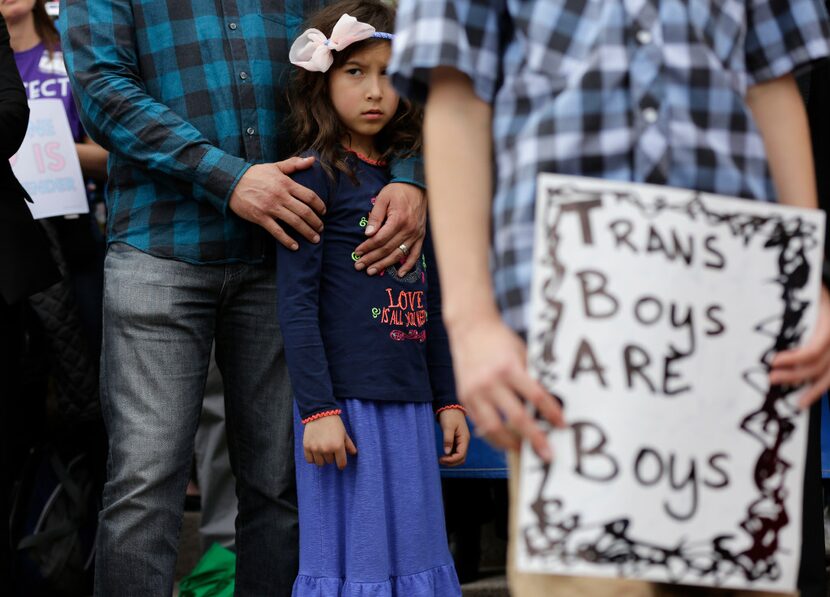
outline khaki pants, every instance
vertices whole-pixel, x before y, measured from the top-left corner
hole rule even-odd
[[[518,501],[518,473],[519,457],[517,453],[511,453],[509,457],[510,471],[510,524],[508,552],[508,579],[512,597],[768,597],[797,596],[797,593],[773,593],[753,591],[742,591],[682,586],[631,580],[602,579],[521,573],[516,570],[514,560],[517,517],[516,510],[513,506]]]

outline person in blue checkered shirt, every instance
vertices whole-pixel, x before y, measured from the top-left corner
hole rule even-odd
[[[178,534],[212,341],[224,382],[231,463],[238,481],[236,595],[289,595],[297,570],[297,514],[293,463],[292,400],[275,306],[274,239],[292,249],[298,246],[284,227],[293,227],[300,242],[318,242],[324,205],[316,194],[287,177],[314,161],[287,157],[288,138],[284,129],[289,42],[296,37],[306,16],[326,4],[326,0],[63,0],[59,22],[66,65],[83,124],[90,136],[110,151],[107,202],[108,211],[101,400],[110,443],[109,465],[98,534],[95,593],[104,597],[172,594]],[[419,158],[391,163],[392,179],[379,195],[354,267],[373,276],[399,260],[402,246],[411,254],[402,271],[411,271],[421,251],[426,209]]]
[[[523,401],[533,402],[552,424],[564,424],[556,400],[526,373],[524,339],[528,326],[536,176],[548,172],[657,184],[813,208],[817,205],[808,125],[793,73],[830,54],[827,13],[819,0],[401,0],[390,72],[402,95],[426,100],[425,142],[432,226],[441,271],[465,272],[442,281],[445,320],[451,342],[460,399],[483,435],[498,446],[515,449],[524,435],[543,459],[552,458],[543,433],[523,409]],[[830,294],[822,289],[818,328],[806,346],[776,355],[769,382],[808,385],[804,407],[830,386]],[[515,595],[586,595],[697,595],[696,589],[659,587],[646,583],[514,574],[511,582]]]

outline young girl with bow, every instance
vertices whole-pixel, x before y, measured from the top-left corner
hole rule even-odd
[[[440,311],[438,279],[428,235],[416,267],[405,273],[392,266],[372,277],[355,270],[353,249],[362,238],[374,197],[390,180],[389,164],[419,151],[421,114],[393,91],[385,72],[390,56],[394,11],[378,0],[346,0],[320,11],[290,49],[290,61],[298,67],[290,94],[295,140],[315,161],[312,167],[294,175],[297,182],[316,192],[327,206],[320,243],[299,243],[295,252],[278,246],[277,265],[278,311],[295,398],[295,454],[300,525],[300,568],[293,596],[451,597],[462,595],[446,539],[438,463],[454,466],[463,463],[470,438],[463,410],[457,403],[449,349]],[[436,455],[435,416],[443,431],[443,455]],[[402,263],[411,248],[400,245]]]

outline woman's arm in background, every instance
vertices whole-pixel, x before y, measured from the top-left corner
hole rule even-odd
[[[76,143],[76,148],[82,172],[85,178],[91,178],[97,181],[105,181],[107,177],[107,163],[109,152],[86,136],[80,143]]]

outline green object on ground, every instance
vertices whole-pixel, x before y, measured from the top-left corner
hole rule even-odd
[[[234,553],[218,544],[213,544],[201,559],[189,575],[182,579],[179,585],[179,597],[233,597],[235,582],[236,557]]]

